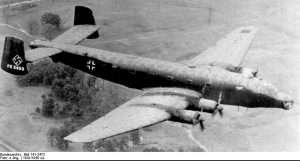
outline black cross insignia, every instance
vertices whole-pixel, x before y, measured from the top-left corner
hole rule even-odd
[[[94,66],[96,65],[94,61],[93,60],[89,60],[87,63],[87,66],[89,70],[93,70],[97,67]]]

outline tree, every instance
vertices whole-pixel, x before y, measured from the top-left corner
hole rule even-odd
[[[42,95],[41,96],[41,97],[43,100],[46,99],[46,95],[44,94]]]
[[[53,108],[52,111],[53,117],[57,118],[58,117],[61,115],[62,108],[61,107],[58,103],[55,103]]]
[[[103,139],[105,140],[100,140],[96,142],[95,146],[95,150],[96,149],[99,151],[114,152],[116,150],[115,147],[114,142],[109,139]]]
[[[88,143],[84,143],[83,148],[84,152],[93,152],[94,151],[94,147],[92,142],[86,142]]]
[[[129,146],[128,147],[129,138],[127,134],[123,136],[121,136],[117,139],[115,141],[115,146],[121,151],[125,151]]]
[[[57,148],[63,151],[67,150],[69,146],[68,142],[69,143],[67,140],[64,140],[64,136],[65,138],[68,134],[69,135],[68,129],[64,128],[66,127],[61,127],[57,135],[56,136],[56,142],[57,140],[56,144]]]
[[[71,102],[78,102],[79,100],[79,87],[76,81],[75,81],[71,79],[54,79],[54,80],[52,84],[52,89],[54,93],[56,96],[61,98],[66,101]]]
[[[109,140],[108,140],[104,142],[104,147],[107,152],[114,152],[115,151],[115,147],[113,141]]]
[[[41,111],[39,107],[36,107],[35,111],[36,113],[40,113]]]
[[[41,20],[42,25],[43,23],[44,28],[43,32],[46,39],[51,40],[53,39],[53,34],[58,30],[59,30],[61,22],[61,20],[59,16],[60,15],[58,15],[51,13],[44,13],[46,14],[42,15]]]
[[[74,105],[73,106],[74,111],[75,110],[72,114],[73,117],[76,118],[80,118],[84,115],[84,111],[78,108],[78,106]]]
[[[57,27],[53,26],[55,25],[48,24],[44,24],[43,32],[46,39],[51,40],[53,39],[53,35],[55,32],[56,30],[57,32]]]
[[[69,143],[68,145],[68,141],[64,140],[63,138],[67,136],[69,133],[68,129],[64,127],[60,127],[62,128],[51,128],[49,129],[47,134],[48,142],[50,143],[51,147],[55,147],[54,146],[63,151],[67,150]]]
[[[54,145],[54,137],[58,132],[59,129],[55,128],[50,128],[47,133],[47,137],[49,144],[50,142],[51,147],[55,146]]]
[[[140,144],[141,140],[140,137],[139,130],[134,130],[136,131],[132,131],[130,134],[131,140],[132,141],[134,145]]]
[[[157,147],[149,147],[151,148],[146,148],[142,151],[145,152],[164,152],[166,151]]]
[[[56,27],[57,28],[59,28],[61,23],[61,19],[59,15],[51,13],[44,13],[41,18],[41,23],[45,25],[46,24],[50,24]]]
[[[39,62],[35,64],[30,64],[29,67],[29,73],[25,75],[21,76],[17,76],[17,81],[20,86],[30,86],[45,85],[47,86],[52,85],[54,80],[57,79],[65,79],[68,77],[73,78],[75,73],[77,73],[77,70],[60,63],[54,63],[48,60],[44,60]]]
[[[48,98],[43,95],[42,94],[43,101],[42,105],[42,109],[41,112],[42,110],[42,115],[46,117],[52,117],[53,115],[53,110],[55,101],[54,100],[52,97],[48,97]]]

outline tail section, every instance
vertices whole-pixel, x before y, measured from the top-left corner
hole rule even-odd
[[[75,6],[75,11],[74,22],[74,26],[79,25],[96,25],[92,10],[86,7],[82,6]],[[96,32],[95,32],[88,37],[86,38],[91,39],[95,39],[99,37],[99,34],[97,30]]]
[[[91,9],[83,6],[76,6],[75,11],[74,24],[75,26],[53,40],[54,42],[59,43],[73,44],[77,44],[86,38],[90,39],[94,39],[100,37],[98,32],[99,26],[95,25],[95,20]],[[20,39],[15,37],[6,37],[5,40],[3,53],[2,57],[1,68],[5,71],[11,74],[18,75],[24,75],[28,73],[27,65],[28,61],[25,58],[24,46],[24,42]],[[62,50],[56,49],[52,46],[49,46],[50,41],[33,41],[29,43],[31,48],[38,48],[26,52],[26,57],[31,62],[63,52]],[[51,47],[49,48],[40,48],[38,47]]]
[[[17,75],[24,75],[28,73],[27,66],[27,62],[25,59],[24,46],[24,42],[21,40],[15,37],[6,37],[5,40],[3,53],[2,57],[1,68],[5,71],[12,74]]]

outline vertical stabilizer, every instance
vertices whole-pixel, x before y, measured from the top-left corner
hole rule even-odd
[[[92,10],[86,7],[82,6],[75,6],[75,11],[74,22],[74,26],[77,25],[96,25]],[[99,34],[97,30],[96,32],[95,32],[88,37],[86,38],[91,39],[95,39],[99,37]]]
[[[3,70],[9,73],[16,75],[24,75],[28,73],[27,66],[27,62],[25,59],[24,46],[24,42],[18,38],[14,37],[6,37],[5,40],[2,58],[1,67]]]

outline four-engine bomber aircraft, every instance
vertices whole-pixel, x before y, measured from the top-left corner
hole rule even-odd
[[[219,104],[225,104],[249,107],[274,107],[288,109],[293,106],[293,99],[289,96],[281,92],[269,82],[257,77],[257,71],[247,68],[241,67],[244,58],[257,30],[255,27],[250,26],[238,28],[224,38],[215,45],[191,60],[181,63],[177,63],[117,53],[76,45],[86,38],[91,39],[97,38],[99,26],[96,25],[91,9],[81,6],[75,6],[74,28],[73,27],[52,41],[45,41],[37,40],[30,42],[31,51],[24,52],[23,41],[15,37],[6,37],[1,67],[4,70],[12,74],[19,75],[23,75],[28,73],[27,64],[50,56],[54,62],[60,62],[98,77],[132,88],[143,90],[141,94],[130,100],[99,119],[93,122],[87,126],[69,135],[64,139],[75,142],[89,142],[109,137],[168,120],[171,120],[193,124],[199,124],[203,126],[203,119],[199,112],[206,112],[214,114],[218,113],[222,114],[222,108]]]

